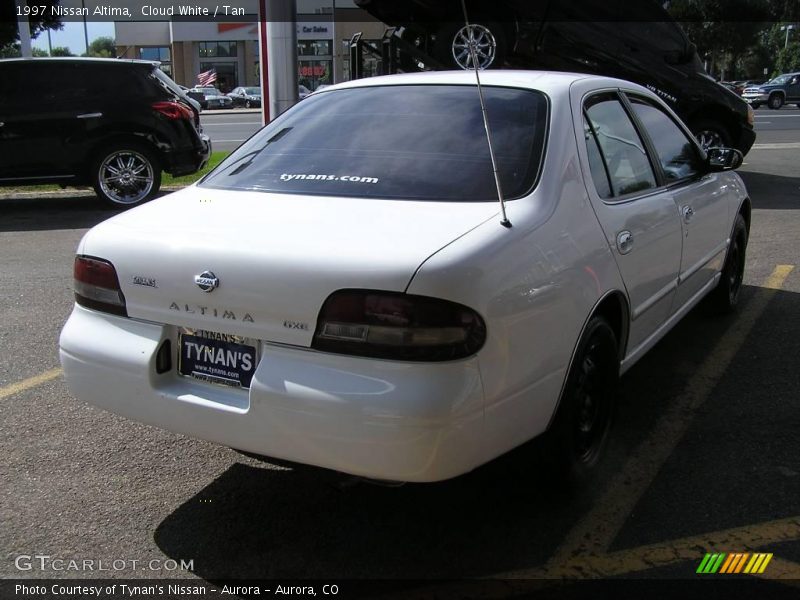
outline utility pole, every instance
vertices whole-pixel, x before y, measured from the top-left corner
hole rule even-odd
[[[268,0],[266,8],[266,20],[269,80],[269,118],[273,119],[298,102],[298,68],[297,45],[297,17],[296,0]],[[262,99],[262,105],[266,102]]]
[[[30,25],[28,17],[24,12],[24,9],[27,8],[25,0],[16,0],[17,14],[17,19],[21,48],[22,57],[32,57],[32,50],[30,30]]]
[[[89,45],[88,30],[86,16],[85,4],[85,0],[81,0],[81,4],[83,9],[82,13],[83,13],[84,36],[85,38],[86,53],[88,56],[89,49]]]
[[[787,25],[780,27],[781,31],[785,30],[786,32],[784,49],[786,50],[788,48],[789,36],[791,30],[795,29],[795,25]]]

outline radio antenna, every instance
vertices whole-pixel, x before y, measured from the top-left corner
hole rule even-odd
[[[483,120],[492,166],[498,198],[500,204],[502,219],[500,224],[507,228],[511,228],[512,224],[507,217],[504,197],[495,154],[492,142],[492,138],[489,120],[480,77],[480,70],[477,57],[476,46],[475,33],[469,21],[465,0],[461,0],[462,9],[467,31],[469,36],[469,40],[468,44],[475,73]]]

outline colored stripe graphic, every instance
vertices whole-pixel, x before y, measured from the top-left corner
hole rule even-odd
[[[723,574],[763,574],[767,566],[773,557],[773,553],[706,553],[696,571],[699,574],[714,574],[718,573]]]
[[[723,553],[712,553],[714,554],[707,553],[696,572],[704,574],[712,574],[717,572],[727,554]]]

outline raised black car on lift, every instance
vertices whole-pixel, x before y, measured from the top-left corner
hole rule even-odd
[[[616,0],[467,0],[467,10],[477,44],[479,65],[483,68],[507,67],[591,73],[626,79],[649,88],[663,98],[687,124],[704,147],[732,146],[747,154],[755,140],[752,110],[739,96],[716,83],[705,71],[694,46],[680,27],[658,3],[652,0],[629,2]],[[472,68],[472,59],[466,43],[470,36],[464,21],[461,0],[355,0],[356,4],[384,23],[403,28],[403,37],[449,68]]]

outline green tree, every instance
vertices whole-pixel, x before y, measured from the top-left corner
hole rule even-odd
[[[791,42],[786,48],[782,48],[778,53],[776,64],[776,72],[781,73],[800,71],[800,43],[796,42]]]
[[[116,58],[115,40],[111,37],[106,36],[97,38],[91,42],[85,56],[107,58]]]
[[[53,47],[51,56],[56,57],[70,57],[75,56],[68,47]]]
[[[670,5],[670,14],[681,23],[687,34],[697,47],[701,58],[709,60],[711,74],[723,74],[730,79],[735,77],[741,61],[758,42],[766,21],[772,17],[771,9],[768,3],[763,0],[675,0]],[[732,20],[732,15],[736,15],[736,20]]]
[[[16,12],[16,6],[14,0],[0,0],[0,57],[20,56],[19,36]],[[47,29],[58,30],[63,27],[59,18],[53,16],[52,7],[60,5],[60,0],[26,0],[29,6],[45,6],[44,15],[30,15],[29,22],[31,37],[36,38],[39,34]]]

